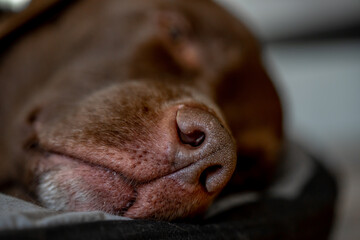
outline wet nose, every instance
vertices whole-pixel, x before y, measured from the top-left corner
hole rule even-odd
[[[176,161],[186,162],[191,163],[179,176],[182,180],[192,184],[199,184],[209,193],[219,192],[229,180],[235,168],[236,162],[236,157],[234,140],[229,132],[215,115],[204,109],[196,107],[182,106],[177,110],[176,119],[177,132],[179,141],[179,149],[177,155]]]

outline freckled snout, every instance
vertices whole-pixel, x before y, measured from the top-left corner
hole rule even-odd
[[[228,130],[215,115],[202,108],[183,105],[173,108],[167,114],[175,117],[174,129],[169,131],[176,143],[171,146],[175,148],[172,166],[174,172],[143,185],[137,188],[137,200],[134,204],[127,212],[125,216],[136,218],[154,218],[171,219],[195,216],[204,212],[231,177],[235,168],[236,162],[236,154],[234,141]]]
[[[175,161],[184,162],[193,162],[176,176],[183,181],[192,184],[199,184],[209,193],[214,193],[218,192],[223,188],[230,178],[234,170],[236,163],[235,146],[233,140],[228,131],[222,124],[218,118],[208,111],[200,108],[184,106],[178,109],[176,116],[176,122],[179,141],[179,147]]]

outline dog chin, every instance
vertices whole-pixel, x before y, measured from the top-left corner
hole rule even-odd
[[[69,157],[56,154],[51,154],[40,161],[39,167],[37,171],[38,181],[36,192],[39,202],[45,207],[56,210],[77,211],[86,211],[99,210],[118,215],[122,215],[131,205],[134,202],[136,195],[134,188],[127,179],[118,173],[100,166],[93,166],[89,164],[78,161]]]
[[[124,216],[131,218],[140,218],[170,220],[196,216],[206,211],[208,207],[218,193],[208,193],[201,184],[193,184],[181,181],[179,175],[184,175],[189,170],[185,168],[163,177],[144,183],[137,183],[127,179],[119,173],[100,166],[94,166],[66,156],[55,154],[50,154],[39,161],[38,170],[38,183],[36,191],[40,204],[47,208],[59,211],[103,211],[111,214]]]

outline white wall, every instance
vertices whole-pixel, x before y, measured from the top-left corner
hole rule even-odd
[[[303,35],[305,34],[339,29],[352,26],[356,24],[360,24],[360,0],[215,0],[222,4],[235,14],[241,16],[251,24],[254,32],[263,40],[273,40]]]

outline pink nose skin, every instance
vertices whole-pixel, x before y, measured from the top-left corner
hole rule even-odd
[[[227,129],[221,124],[220,120],[208,111],[195,107],[181,106],[178,110],[176,116],[177,129],[180,145],[175,160],[180,163],[189,162],[188,166],[178,173],[177,178],[187,183],[195,184],[199,184],[209,193],[214,193],[218,192],[223,188],[230,178],[235,168],[236,162],[235,145],[233,140]]]

